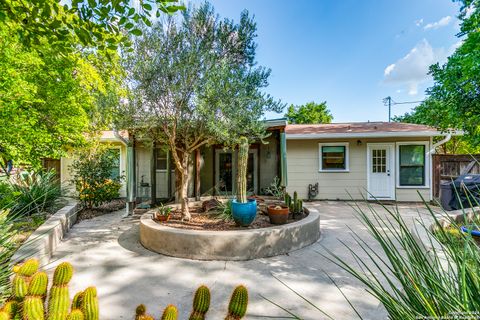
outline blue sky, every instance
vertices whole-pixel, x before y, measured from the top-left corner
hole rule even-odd
[[[238,20],[241,10],[246,9],[255,16],[258,28],[258,42],[257,56],[259,64],[272,69],[268,93],[288,104],[301,104],[311,101],[326,101],[334,117],[334,122],[367,121],[388,121],[388,111],[382,102],[383,97],[390,96],[397,102],[423,100],[425,88],[432,84],[431,78],[427,76],[428,65],[438,61],[443,62],[459,43],[459,39],[454,35],[458,32],[458,15],[459,4],[448,0],[308,0],[287,1],[283,0],[211,0],[219,16]],[[393,114],[403,114],[415,105],[398,105],[393,108]],[[268,119],[282,116],[277,114],[267,114]],[[197,4],[202,0],[191,0]]]

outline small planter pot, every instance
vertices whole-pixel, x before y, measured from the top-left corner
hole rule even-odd
[[[465,226],[461,226],[461,231],[465,233],[471,233],[472,235],[472,236],[476,237],[480,237],[480,230],[473,229],[469,229],[469,228]]]
[[[155,220],[162,222],[166,222],[170,219],[171,215],[172,214],[164,215],[155,214]]]
[[[270,221],[272,224],[276,224],[278,225],[287,223],[289,215],[289,208],[286,206],[273,205],[269,205],[267,208]]]
[[[241,203],[234,199],[232,201],[232,215],[234,220],[237,225],[242,226],[249,226],[254,220],[256,216],[257,212],[257,204],[256,199],[248,199],[246,203]]]

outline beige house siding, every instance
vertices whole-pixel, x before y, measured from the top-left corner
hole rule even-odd
[[[317,199],[341,200],[364,199],[367,194],[367,143],[376,143],[387,142],[391,143],[413,141],[431,141],[427,138],[411,137],[413,138],[402,138],[394,139],[390,138],[366,139],[333,139],[291,140],[287,140],[287,165],[288,183],[287,190],[290,194],[297,190],[299,197],[304,198],[308,198],[308,185],[318,183],[319,185],[319,193]],[[349,172],[319,172],[319,143],[330,143],[333,142],[349,142]],[[430,200],[430,188],[399,188],[395,187],[395,195],[397,201],[421,201],[416,191],[419,190],[426,200]],[[427,177],[427,182],[430,186],[429,180],[430,173]],[[396,162],[395,169],[398,170]],[[429,161],[428,157],[425,161]]]

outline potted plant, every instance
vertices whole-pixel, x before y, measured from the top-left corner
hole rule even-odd
[[[237,198],[232,200],[232,216],[237,225],[242,226],[249,226],[255,219],[257,211],[257,203],[255,198],[251,199],[247,199],[246,189],[247,187],[247,175],[248,155],[249,143],[247,137],[241,136],[239,143],[238,163],[237,174],[237,186],[236,190],[237,194]]]
[[[156,220],[164,222],[169,220],[171,216],[172,208],[168,206],[165,206],[162,204],[158,207],[155,213],[155,218]]]
[[[269,218],[271,223],[274,224],[283,224],[287,223],[289,214],[289,207],[285,205],[277,204],[278,205],[272,204],[267,207]]]

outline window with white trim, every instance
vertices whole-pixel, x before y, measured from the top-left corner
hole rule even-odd
[[[398,186],[408,187],[427,186],[427,172],[426,149],[427,145],[424,143],[415,144],[417,143],[406,144],[408,143],[403,143],[398,145],[398,164],[399,168],[398,173]]]
[[[349,150],[349,143],[319,143],[319,153],[320,171],[335,172],[344,172],[349,170],[349,156],[348,158]]]

